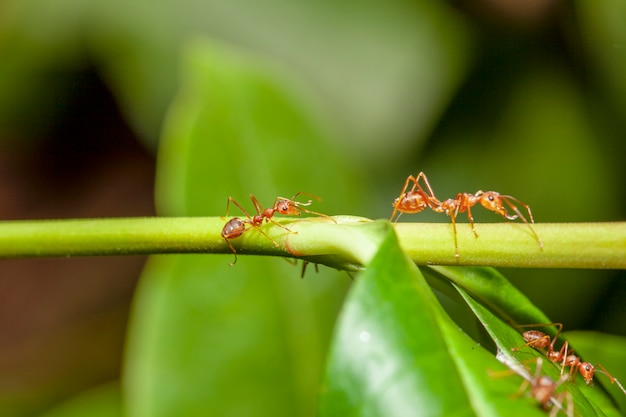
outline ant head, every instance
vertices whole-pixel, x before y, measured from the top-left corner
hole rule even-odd
[[[589,385],[592,383],[595,372],[595,368],[591,363],[587,362],[584,362],[579,365],[579,371],[585,380],[586,384]]]
[[[297,207],[298,203],[292,201],[287,199],[281,199],[276,202],[275,207],[277,212],[284,215],[295,215],[300,216],[300,211]]]
[[[245,222],[239,218],[235,217],[226,223],[222,229],[221,236],[226,239],[232,239],[241,236],[245,231]]]
[[[512,221],[511,217],[516,218],[516,216],[509,216],[507,211],[503,205],[501,196],[499,193],[492,191],[481,193],[480,198],[480,202],[482,206],[488,210],[492,211]]]

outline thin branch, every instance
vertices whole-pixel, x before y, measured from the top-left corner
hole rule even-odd
[[[477,224],[476,230],[480,237],[475,237],[470,227],[464,224],[457,224],[459,252],[459,259],[454,259],[453,233],[451,224],[408,223],[396,224],[396,230],[401,244],[411,259],[420,264],[457,265],[478,265],[500,267],[573,268],[608,269],[626,269],[626,222],[614,222],[612,223],[552,223],[534,224],[534,228],[543,243],[543,251],[539,246],[537,241],[526,225],[522,223],[499,223]]]
[[[412,260],[421,265],[484,265],[502,267],[573,268],[597,268],[626,269],[626,222],[612,223],[581,223],[537,224],[533,225],[545,245],[542,251],[527,226],[522,223],[493,223],[476,225],[479,238],[475,237],[467,225],[457,224],[460,257],[454,257],[454,242],[451,223],[399,223],[394,225],[401,245]],[[221,230],[227,219],[219,217],[156,218],[132,218],[26,221],[0,221],[0,258],[57,257],[181,253],[232,253],[221,235]],[[298,257],[335,267],[352,269],[367,262],[376,249],[377,230],[389,224],[385,221],[373,222],[362,218],[350,216],[335,216],[336,223],[327,218],[280,219],[293,233],[271,224],[264,225],[263,230],[280,245],[276,248],[272,241],[253,229],[248,230],[244,235],[231,241],[240,255],[251,254]]]

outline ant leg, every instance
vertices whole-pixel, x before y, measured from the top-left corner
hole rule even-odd
[[[287,215],[287,214],[296,215],[300,216],[300,212],[305,210],[298,207],[303,206],[309,206],[312,202],[312,200],[308,200],[307,202],[298,202],[294,200],[298,195],[304,192],[299,192],[293,197],[289,199],[281,196],[277,196],[272,207],[272,210],[276,211],[280,214]]]
[[[415,191],[416,188],[419,189],[419,193],[427,198],[429,207],[436,212],[441,212],[441,201],[436,197],[427,177],[424,172],[420,172],[417,176],[413,178],[414,184],[413,189],[412,187],[411,192]],[[428,193],[425,192],[423,187],[419,185],[420,178],[421,178],[425,187],[428,191]]]
[[[435,196],[433,191],[426,176],[424,172],[420,172],[417,177],[416,182],[420,180],[418,179],[421,177],[429,192],[431,197],[432,198],[437,201],[439,201]]]
[[[477,239],[479,235],[477,233],[475,229],[474,219],[471,213],[470,206],[468,206],[467,209],[467,214],[470,225],[474,235]]]
[[[601,369],[596,369],[596,372],[598,372],[602,373],[607,376],[610,380],[611,383],[616,383],[625,395],[626,395],[626,390],[622,385],[617,378],[613,377],[600,363],[595,366],[600,368]]]
[[[458,240],[457,233],[456,223],[456,219],[458,212],[458,204],[454,212],[450,213],[450,216],[453,227],[453,231],[455,247],[455,258],[459,258]]]
[[[436,201],[436,204],[431,204],[434,202],[430,199],[429,205],[431,209],[437,213],[443,213],[448,216],[449,216],[453,227],[453,233],[455,245],[455,257],[459,258],[458,243],[456,225],[456,219],[458,215],[461,201],[461,195],[462,194],[458,193],[455,199],[448,199],[442,202]]]
[[[433,195],[427,180],[426,183],[431,193],[430,197],[427,194],[419,183],[419,178],[425,178],[424,172],[420,172],[417,177],[409,176],[405,182],[403,189],[399,197],[395,199],[392,205],[394,209],[389,221],[394,222],[394,218],[399,211],[400,214],[395,218],[395,222],[397,222],[403,212],[406,213],[417,213],[422,211],[428,206],[436,211],[441,203]],[[408,192],[407,190],[410,182],[414,182],[412,187]]]
[[[573,350],[569,350],[569,342],[565,341],[559,352],[559,356],[556,356],[562,358],[561,365],[561,369],[560,374],[563,375],[564,369],[567,365],[567,361],[569,354],[573,354]],[[558,333],[553,340],[550,346],[550,350],[553,351],[553,348],[554,342],[558,336]],[[576,367],[571,367],[570,372],[571,374],[571,371]]]
[[[234,261],[228,264],[231,266],[231,267],[235,265],[237,261],[237,255],[236,251],[234,247],[228,239],[224,238],[224,239],[232,251],[234,256]]]
[[[561,410],[569,417],[574,417],[574,404],[571,395],[567,390],[555,396],[551,399],[552,405],[550,412],[549,417],[556,417]],[[558,381],[555,385],[555,389],[559,385]]]
[[[306,213],[316,215],[318,216],[327,218],[331,220],[335,223],[337,223],[337,221],[331,216],[321,213],[306,209],[299,209]]]
[[[301,191],[299,191],[290,199],[289,200],[295,203],[296,196],[297,197],[301,195],[305,195],[316,200],[317,202],[321,201],[321,198],[317,196],[311,194],[307,192]],[[311,204],[311,200],[310,200],[306,203],[298,203],[298,204],[307,206]]]
[[[273,242],[273,243],[275,247],[279,247],[280,246],[278,242],[277,242],[267,234],[260,228],[260,226],[253,225],[253,227],[263,235]],[[274,223],[278,224],[279,223],[273,222]],[[280,225],[283,227],[285,226]],[[287,230],[289,230],[288,228]]]
[[[474,228],[473,217],[471,216],[470,207],[475,204],[474,196],[466,193],[458,193],[454,200],[449,199],[440,204],[440,206],[434,211],[444,212],[450,217],[453,225],[455,244],[455,257],[459,258],[458,239],[456,225],[456,219],[459,213],[467,211],[472,229],[476,237],[478,236]]]
[[[558,328],[558,329],[550,344],[551,348],[552,350],[553,348],[555,343],[561,333],[563,328],[563,324],[561,323],[551,323],[547,325],[550,326],[554,326]],[[564,342],[567,343],[569,342]]]
[[[250,194],[250,198],[257,212],[257,216],[258,214],[259,216],[263,214],[263,210],[259,202],[253,194]]]
[[[310,210],[298,207],[297,208],[297,209],[309,214],[317,215],[318,216],[327,218],[331,219],[334,223],[338,223],[337,222],[332,216],[326,215],[326,214]]]
[[[553,327],[553,326],[557,328],[557,332],[551,340],[550,345],[551,349],[553,350],[555,344],[563,329],[563,324],[558,322],[555,322],[551,323],[545,323],[547,324],[539,323],[519,325],[515,326],[519,328],[536,327]]]
[[[520,325],[516,324],[515,327],[521,328],[534,327],[551,327],[553,326],[558,328],[558,330],[555,336],[555,340],[556,340],[562,331],[563,325],[564,324],[557,322],[553,322],[555,323],[545,323],[547,324],[541,323],[526,324]]]
[[[550,341],[550,336],[544,334],[544,335],[537,338],[534,338],[523,345],[518,347],[514,347],[510,349],[513,351],[518,351],[525,347],[529,346],[533,348],[538,349],[542,348],[546,346],[544,343],[546,343]]]
[[[280,223],[279,223],[271,218],[266,218],[268,222],[270,222],[275,225],[280,227],[289,233],[296,233],[298,232],[293,232],[292,230]],[[259,230],[260,232],[260,229]]]
[[[394,212],[392,213],[392,217],[390,218],[390,222],[394,222],[393,217],[394,217],[397,210],[397,208],[394,208]],[[397,218],[396,216],[395,222],[398,222],[399,220],[399,219],[403,213],[403,212],[400,211],[398,214]]]
[[[301,272],[301,276],[302,280],[304,278],[307,267],[310,262],[306,260],[303,260],[302,270]],[[319,269],[318,264],[314,263],[314,266],[316,273],[319,273]]]
[[[403,188],[399,196],[395,201],[393,205],[394,209],[390,218],[390,222],[391,222],[395,221],[393,220],[395,216],[398,211],[398,204],[395,204],[399,202],[400,202],[404,194],[405,194],[410,182],[412,181],[414,182],[413,191],[415,188],[416,180],[411,174],[406,180]],[[396,219],[396,223],[400,217],[402,213],[400,210],[400,213]]]
[[[566,415],[569,417],[574,417],[574,404],[572,396],[570,392],[566,390],[565,394],[565,398],[563,401],[563,403],[567,402]]]
[[[237,260],[237,252],[236,250],[230,241],[228,237],[224,237],[224,239],[230,248],[233,253],[235,258],[233,262],[229,263],[230,267],[236,264]],[[279,247],[280,246],[278,242],[277,242],[260,229],[260,227],[252,223],[249,223],[251,227],[253,227],[270,240],[272,241],[275,247]],[[240,234],[231,238],[231,239],[239,236],[243,233]],[[250,229],[245,229],[248,230]]]
[[[261,226],[263,219],[276,225],[282,228],[291,234],[292,232],[290,229],[283,225],[273,220],[272,218],[277,209],[277,205],[279,199],[277,198],[273,207],[263,210],[260,203],[252,193],[250,196],[251,200],[257,212],[257,216],[255,216],[255,220],[253,221],[253,225],[263,234],[269,238],[259,227]],[[279,246],[274,240],[270,238],[274,243],[277,248]]]
[[[303,263],[301,273],[301,279],[303,279],[305,275],[306,269],[308,265],[309,262],[305,260],[303,260]]]
[[[524,380],[518,389],[511,397],[511,398],[515,399],[521,396],[527,389],[530,386],[531,382],[525,379]]]
[[[251,193],[250,197],[257,212],[257,216],[253,217],[235,200],[231,197],[229,197],[227,205],[227,216],[230,202],[234,204],[247,216],[248,220],[243,222],[248,224],[255,229],[265,236],[274,243],[275,247],[281,246],[273,239],[262,230],[258,219],[260,217],[262,221],[262,213],[260,204],[256,198]],[[276,222],[272,222],[283,228],[291,232],[291,231],[284,226]],[[246,230],[242,230],[240,233],[231,237],[234,238],[240,236]],[[227,241],[232,250],[233,249],[232,245]]]
[[[238,237],[242,235],[246,230],[246,224],[251,224],[249,220],[243,221],[239,218],[235,217],[227,222],[224,226],[222,230],[221,235],[233,253],[235,257],[234,261],[229,264],[232,266],[237,262],[237,258],[236,251],[230,240]]]
[[[475,205],[480,198],[483,193],[480,189],[474,195],[467,193],[458,194],[460,195],[459,212],[467,211],[467,217],[473,232],[476,238],[479,236],[475,228],[474,219],[471,213],[471,207]]]
[[[247,231],[250,227],[246,228],[246,224],[250,225],[251,227],[255,227],[251,219],[246,220],[242,220],[238,217],[234,217],[225,224],[222,230],[221,235],[233,253],[235,258],[233,262],[229,263],[232,267],[237,261],[237,254],[236,250],[230,241],[231,240],[237,238]]]
[[[435,196],[431,186],[426,176],[422,171],[418,176],[418,181],[420,176],[423,180],[424,185],[430,194],[431,195],[426,197],[428,197],[428,206],[434,211],[439,213],[443,211],[442,206],[442,202]],[[422,188],[420,186],[420,190],[426,194]]]
[[[237,206],[248,219],[250,219],[252,218],[248,212],[234,199],[231,197],[229,197],[227,203],[227,208],[226,212],[225,217],[228,217],[229,210],[230,204],[231,202]]]
[[[312,200],[309,200],[305,203],[293,200],[298,196],[303,194],[313,198],[319,201],[322,200],[318,197],[305,192],[298,192],[290,199],[282,197],[278,197],[275,201],[274,208],[281,214],[290,214],[300,216],[301,212],[303,212],[315,215],[322,217],[326,217],[332,219],[336,224],[336,220],[329,216],[325,214],[314,211],[307,209],[301,207],[304,206],[309,206],[312,202]]]
[[[508,195],[501,195],[502,200],[506,202],[509,207],[515,211],[518,217],[522,218],[523,222],[528,222],[517,207],[509,200],[512,200],[518,204],[522,206],[527,210],[531,223],[534,223],[534,221],[530,206],[524,203],[518,199],[512,196]],[[509,219],[512,220],[514,219]]]
[[[543,250],[543,244],[540,238],[532,225],[534,221],[530,207],[530,206],[511,196],[505,195],[506,196],[501,196],[503,201],[512,209],[513,209],[519,218],[528,226],[538,243],[541,250]],[[530,223],[520,211],[517,206],[513,204],[510,200],[514,201],[526,208],[530,219]],[[514,218],[512,220],[507,216],[512,221],[516,216],[510,216]]]

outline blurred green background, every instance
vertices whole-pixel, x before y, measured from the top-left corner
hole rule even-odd
[[[480,189],[510,194],[531,205],[537,222],[616,221],[625,218],[626,44],[626,9],[619,0],[506,2],[496,1],[289,2],[284,0],[158,2],[5,0],[0,6],[0,218],[17,219],[167,215],[223,215],[229,194],[251,209],[247,196],[253,192],[263,204],[304,190],[324,198],[315,210],[385,219],[407,176],[424,170],[440,199]],[[204,256],[151,258],[136,257],[1,261],[0,268],[0,415],[81,415],[87,409],[107,415],[175,415],[187,403],[184,415],[252,415],[310,415],[332,325],[350,280],[343,274],[323,268],[299,281],[299,270],[281,260],[241,257],[235,268],[227,268],[232,257]],[[624,276],[622,271],[518,270],[503,272],[554,320],[564,323],[566,329],[592,329],[625,335]],[[403,217],[404,221],[449,221],[445,216],[426,213]],[[474,210],[478,221],[503,221],[494,214]],[[236,409],[236,395],[248,395],[249,401]],[[126,401],[120,401],[120,374]]]

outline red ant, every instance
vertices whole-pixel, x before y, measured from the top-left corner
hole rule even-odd
[[[389,220],[393,222],[397,212],[398,216],[394,220],[398,221],[402,213],[413,214],[421,212],[428,207],[432,208],[441,205],[441,202],[436,198],[424,173],[420,172],[416,177],[410,175],[406,180],[402,191],[392,204],[394,209]],[[419,183],[420,177],[424,182],[430,194],[430,196],[426,193]],[[407,190],[411,181],[413,185],[409,192]]]
[[[531,396],[547,411],[552,403],[552,408],[550,413],[550,417],[554,417],[558,414],[559,410],[563,409],[563,405],[567,403],[566,413],[568,417],[573,417],[574,413],[573,406],[573,402],[570,392],[565,392],[555,395],[556,389],[564,382],[569,379],[569,375],[562,375],[556,383],[551,377],[545,375],[541,375],[541,371],[543,362],[541,358],[537,358],[536,368],[534,377],[524,381],[520,387],[517,395],[521,394],[530,384],[531,388]]]
[[[544,245],[532,226],[534,222],[530,206],[511,196],[492,191],[485,192],[479,189],[475,194],[465,193],[458,193],[454,199],[448,199],[443,202],[436,198],[425,174],[421,171],[416,177],[412,176],[408,177],[400,195],[392,204],[394,208],[390,221],[392,222],[397,212],[396,222],[402,213],[414,214],[422,211],[429,207],[437,213],[444,213],[449,216],[453,225],[455,245],[455,257],[459,257],[456,224],[456,219],[459,213],[466,212],[474,235],[478,238],[470,208],[479,203],[485,208],[496,213],[509,220],[520,219],[527,224],[542,250]],[[525,217],[513,202],[522,206],[527,210],[530,222]],[[430,194],[429,196],[418,182],[421,178]],[[503,203],[505,203],[517,214],[510,215]],[[412,188],[407,192],[410,182],[414,183]]]
[[[298,192],[291,198],[277,197],[272,207],[263,209],[254,195],[250,194],[250,198],[256,210],[257,214],[252,216],[235,200],[231,197],[228,198],[226,216],[228,216],[229,208],[231,202],[237,206],[245,215],[248,219],[242,219],[238,217],[234,217],[225,224],[222,230],[221,235],[235,255],[235,260],[230,265],[234,265],[237,261],[236,251],[230,240],[240,236],[251,228],[255,228],[274,243],[275,247],[280,246],[277,242],[264,232],[260,227],[264,221],[273,223],[290,233],[293,233],[289,228],[273,220],[272,217],[277,213],[285,215],[293,215],[300,216],[302,212],[314,214],[322,216],[327,216],[301,207],[311,205],[312,200],[308,200],[306,203],[298,202],[293,199],[303,194],[311,197],[319,201],[319,198],[304,192]]]
[[[549,335],[537,330],[530,330],[523,333],[523,337],[526,343],[522,346],[517,348],[511,348],[514,352],[526,346],[532,347],[538,350],[542,349],[546,349],[546,356],[553,362],[561,366],[561,373],[562,375],[565,367],[570,367],[569,377],[574,378],[577,371],[581,374],[587,385],[592,384],[595,373],[598,372],[602,373],[608,377],[612,383],[616,383],[625,395],[626,391],[619,381],[608,372],[601,364],[593,365],[588,362],[582,362],[578,356],[574,355],[574,351],[569,348],[569,342],[565,342],[559,351],[554,351],[554,345],[563,328],[562,323],[551,323],[549,324],[542,324],[524,325],[520,327],[538,326],[542,327],[555,326],[559,329],[556,334],[552,339]]]
[[[550,416],[556,416],[561,409],[565,411],[568,417],[573,417],[574,413],[573,406],[573,402],[569,392],[563,392],[556,395],[556,389],[570,377],[568,374],[563,375],[556,381],[546,375],[541,375],[541,372],[543,363],[542,358],[536,358],[536,367],[534,376],[530,375],[525,369],[521,369],[517,370],[510,366],[510,370],[499,372],[489,372],[493,376],[503,376],[517,373],[524,378],[524,382],[520,386],[518,390],[513,396],[513,398],[519,397],[530,385],[530,395],[542,406],[545,411],[551,409]],[[564,410],[563,405],[567,402],[567,408]]]

